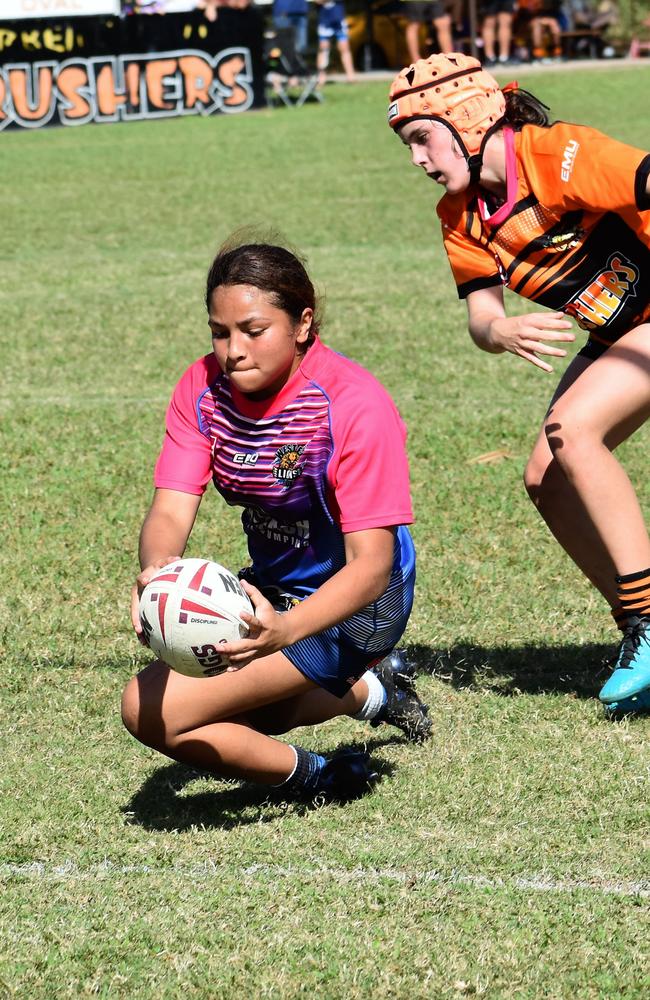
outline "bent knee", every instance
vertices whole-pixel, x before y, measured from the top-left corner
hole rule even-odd
[[[541,492],[548,487],[553,459],[553,455],[549,448],[545,438],[541,438],[538,442],[530,456],[524,470],[523,477],[524,485],[529,496],[535,503]]]
[[[591,460],[595,448],[601,447],[604,443],[602,435],[586,422],[569,414],[557,413],[552,412],[545,423],[544,430],[549,450],[554,459],[565,474],[569,474]]]
[[[129,681],[123,691],[121,702],[121,716],[123,724],[129,733],[140,742],[155,749],[162,750],[168,749],[169,735],[159,712],[154,712],[144,704],[141,695],[141,688],[138,675]]]
[[[128,682],[123,691],[121,702],[121,715],[122,721],[126,729],[135,737],[139,739],[140,717],[140,702],[137,678],[135,677]]]

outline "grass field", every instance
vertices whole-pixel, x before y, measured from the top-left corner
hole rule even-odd
[[[386,83],[328,88],[324,105],[216,118],[1,135],[4,188],[1,225],[3,358],[1,490],[3,531],[0,618],[1,681],[0,998],[377,998],[645,998],[650,995],[649,718],[607,723],[596,699],[616,637],[605,606],[553,542],[525,497],[520,476],[555,379],[512,357],[482,355],[471,346],[442,252],[434,211],[436,193],[384,125]],[[249,223],[273,227],[304,250],[326,301],[325,340],[372,369],[391,390],[409,426],[420,584],[406,643],[422,662],[422,686],[435,720],[433,740],[424,747],[409,746],[395,733],[344,720],[299,732],[301,745],[329,751],[342,744],[367,745],[383,778],[373,795],[349,805],[311,809],[267,803],[262,790],[205,778],[138,745],[120,728],[120,688],[147,659],[130,632],[127,610],[139,525],[147,507],[167,397],[183,368],[210,347],[202,300],[205,273],[216,245],[235,227]],[[643,148],[650,149],[649,67],[519,75],[561,118],[587,121]],[[211,556],[236,568],[245,558],[236,515],[210,494],[202,508],[188,554]],[[646,509],[650,506],[646,428],[621,453]],[[501,452],[501,461],[474,462],[487,452]]]

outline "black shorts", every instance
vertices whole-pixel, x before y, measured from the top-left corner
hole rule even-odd
[[[508,13],[513,14],[515,9],[515,0],[488,0],[480,5],[480,13],[483,18],[495,16],[501,13]]]
[[[443,0],[429,0],[429,2],[421,2],[421,0],[404,0],[402,5],[403,11],[409,22],[414,23],[430,23],[448,14]]]
[[[612,344],[603,344],[590,339],[588,339],[586,343],[578,353],[577,356],[583,357],[593,361],[600,357]]]

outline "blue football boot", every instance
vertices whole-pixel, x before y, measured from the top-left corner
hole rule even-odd
[[[629,698],[616,702],[609,703],[605,705],[605,710],[608,716],[619,718],[626,715],[637,714],[650,713],[650,689],[646,689],[638,694]]]
[[[378,773],[372,770],[368,754],[346,748],[328,759],[319,774],[315,787],[309,791],[310,796],[317,801],[337,801],[344,802],[361,797],[369,792],[378,779]]]
[[[410,742],[422,742],[431,736],[432,724],[428,714],[428,706],[421,701],[416,692],[415,683],[416,666],[408,661],[400,650],[394,650],[376,665],[372,668],[372,672],[378,677],[386,692],[387,700],[379,712],[371,721],[371,726],[376,727],[384,723],[400,728]]]
[[[650,701],[650,618],[646,617],[631,616],[625,628],[618,657],[612,674],[601,690],[599,698],[609,712],[634,712],[644,709]]]

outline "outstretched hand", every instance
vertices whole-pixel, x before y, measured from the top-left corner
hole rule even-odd
[[[547,372],[553,372],[553,367],[537,355],[543,355],[561,358],[566,357],[566,350],[551,345],[558,342],[572,343],[575,339],[570,320],[561,312],[541,312],[501,318],[493,320],[490,330],[493,343],[502,349],[518,356]]]
[[[171,555],[155,561],[151,564],[143,569],[137,577],[131,591],[131,618],[133,627],[139,640],[143,645],[147,645],[143,632],[139,613],[140,597],[145,587],[158,572],[165,566],[183,557],[176,555]]]
[[[220,651],[230,659],[229,671],[238,670],[255,659],[269,655],[291,644],[288,625],[289,613],[278,613],[258,589],[246,581],[241,581],[241,585],[251,600],[254,608],[254,615],[243,611],[240,618],[249,626],[249,633],[246,638],[219,645]]]

